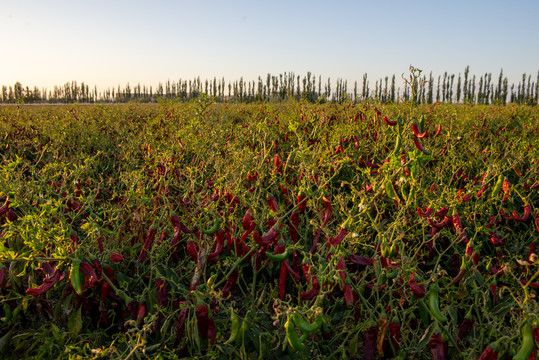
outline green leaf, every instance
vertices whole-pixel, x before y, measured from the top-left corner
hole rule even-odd
[[[0,355],[6,354],[5,353],[6,351],[11,339],[11,336],[12,330],[9,330],[5,335],[0,338]]]
[[[68,323],[68,329],[70,333],[74,335],[78,335],[80,332],[82,328],[82,322],[81,307],[79,307],[70,317]]]

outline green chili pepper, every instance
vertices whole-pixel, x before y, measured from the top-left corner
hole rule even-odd
[[[398,269],[393,269],[392,272],[388,273],[387,276],[388,279],[394,279],[398,274]]]
[[[386,178],[384,185],[385,191],[389,198],[393,199],[398,201],[399,199],[396,193],[393,185],[390,179],[388,178]]]
[[[3,320],[4,320],[5,323],[9,323],[12,319],[13,317],[13,313],[9,304],[5,303],[4,304],[3,308],[4,310],[5,316]]]
[[[79,259],[75,259],[72,263],[70,269],[70,281],[72,286],[74,290],[78,295],[82,294],[81,274],[79,270],[80,268],[81,260]]]
[[[208,230],[201,229],[201,232],[208,235],[211,235],[217,232],[219,228],[220,224],[220,218],[217,217],[214,224],[211,228],[207,229]]]
[[[390,157],[399,155],[400,150],[402,146],[402,139],[399,133],[397,136],[396,144],[394,149],[390,155]]]
[[[291,315],[287,314],[287,320],[285,324],[285,329],[287,337],[287,339],[289,343],[294,350],[299,351],[301,352],[305,350],[305,345],[299,340],[297,336],[293,325],[291,322],[290,316]]]
[[[429,291],[429,295],[428,299],[429,303],[429,307],[432,314],[436,319],[442,322],[446,322],[447,321],[447,317],[442,314],[439,307],[439,293],[440,287],[435,283],[430,287]]]
[[[384,270],[384,272],[382,272],[378,278],[377,285],[377,286],[381,286],[387,283],[387,275]]]
[[[518,352],[513,358],[513,360],[525,360],[529,358],[533,351],[535,346],[533,336],[533,331],[532,326],[529,320],[525,320],[521,328],[522,341],[521,346]]]
[[[429,312],[427,306],[423,300],[424,299],[420,299],[418,300],[420,317],[422,324],[423,322],[423,326],[428,327],[429,323]]]
[[[502,186],[504,181],[504,177],[501,173],[498,177],[497,181],[492,192],[491,197],[495,197],[500,191],[502,188]]]
[[[235,340],[236,344],[236,346],[244,346],[243,341],[244,343],[245,338],[245,334],[247,331],[249,323],[248,320],[247,320],[250,314],[249,310],[245,315],[245,316],[239,327],[239,330]]]
[[[287,259],[291,255],[292,251],[290,251],[290,248],[286,248],[284,252],[280,254],[274,254],[267,252],[266,254],[270,260],[271,260],[274,262],[281,262]]]
[[[356,354],[358,345],[358,337],[360,332],[356,332],[355,334],[350,341],[349,346],[349,354],[352,359]]]
[[[419,130],[422,132],[426,131],[425,130],[425,115],[421,115],[419,123]]]
[[[296,313],[292,314],[292,319],[294,323],[298,328],[304,332],[309,333],[319,330],[323,323],[323,318],[320,316],[316,318],[313,322],[314,323],[309,323],[302,318],[300,314]]]
[[[231,316],[230,314],[231,322],[231,333],[230,338],[224,343],[227,345],[234,343],[240,331],[240,322],[236,314],[232,308],[231,309]]]

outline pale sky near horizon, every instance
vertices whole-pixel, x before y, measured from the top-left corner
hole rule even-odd
[[[458,76],[469,64],[471,76],[492,73],[495,84],[501,68],[511,83],[517,84],[525,72],[536,82],[539,63],[539,0],[457,0],[315,1],[278,0],[270,1],[204,1],[72,0],[0,0],[0,43],[2,47],[0,58],[0,85],[13,85],[17,80],[24,86],[51,87],[75,80],[103,90],[108,87],[142,84],[155,87],[161,82],[193,79],[198,76],[203,80],[224,77],[226,81],[265,79],[267,73],[274,75],[292,72],[303,77],[309,71],[324,82],[329,76],[334,87],[337,78],[346,79],[350,89],[356,80],[360,86],[366,72],[372,89],[377,79],[387,76],[407,74],[410,63],[436,78],[446,72]]]

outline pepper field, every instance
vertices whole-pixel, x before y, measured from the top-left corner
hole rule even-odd
[[[159,104],[32,106],[0,107],[0,357],[4,359],[136,359],[147,358],[254,359],[343,358],[380,359],[458,359],[535,358],[539,343],[539,259],[535,251],[539,238],[539,108],[529,106],[380,104],[376,102],[316,104],[294,101],[251,104],[214,104],[204,96],[186,103],[164,101]]]

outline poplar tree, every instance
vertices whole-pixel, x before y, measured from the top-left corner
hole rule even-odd
[[[458,103],[460,102],[461,90],[461,75],[460,72],[458,78],[457,83],[456,98],[456,102]]]
[[[395,102],[395,74],[393,74],[391,84],[391,93],[390,98],[393,103]]]

